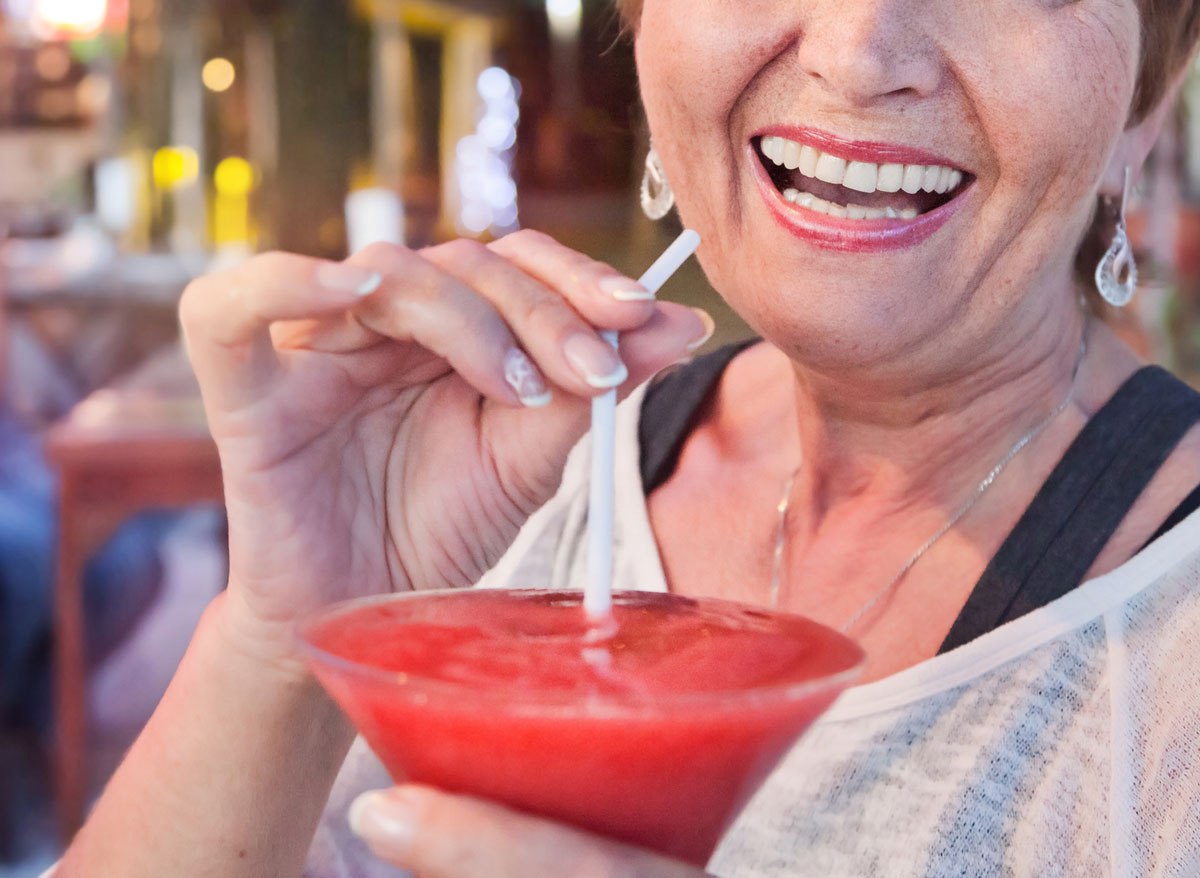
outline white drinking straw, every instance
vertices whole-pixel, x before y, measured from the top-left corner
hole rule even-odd
[[[612,390],[592,400],[592,458],[588,523],[588,575],[584,595],[584,609],[591,620],[603,620],[611,615],[613,526],[614,512],[614,464],[616,391]],[[655,294],[695,251],[701,242],[696,231],[685,230],[640,278],[640,284]],[[605,332],[601,335],[616,348],[618,340],[617,332]]]

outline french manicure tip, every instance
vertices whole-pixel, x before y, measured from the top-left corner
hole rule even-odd
[[[603,389],[612,389],[620,386],[628,379],[629,375],[627,367],[622,363],[617,370],[610,374],[605,376],[590,376],[586,378],[587,383],[594,388]]]
[[[618,289],[611,293],[612,298],[618,301],[632,302],[633,301],[653,301],[656,297],[654,293],[648,290],[640,289]]]
[[[359,297],[365,297],[376,291],[381,286],[383,279],[383,275],[379,272],[375,272],[355,289],[355,294]]]
[[[552,392],[548,391],[541,394],[529,396],[524,396],[520,398],[521,404],[527,408],[542,408],[550,404],[553,398]]]
[[[697,308],[693,308],[693,310],[701,321],[704,329],[703,335],[688,344],[686,347],[687,352],[691,353],[700,348],[711,339],[715,332],[715,322],[711,316],[704,310]]]

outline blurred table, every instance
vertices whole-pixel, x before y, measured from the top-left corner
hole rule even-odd
[[[81,259],[77,254],[73,261],[95,264],[86,270],[72,264],[71,252],[89,249],[53,241],[23,240],[0,243],[0,283],[6,315],[0,315],[0,331],[5,331],[8,339],[0,338],[0,348],[10,349],[10,377],[7,390],[11,405],[32,420],[45,423],[63,416],[72,403],[129,371],[152,352],[178,337],[177,307],[180,294],[192,276],[187,264],[171,254],[131,254],[110,258]]]
[[[87,751],[85,637],[81,577],[87,561],[124,521],[138,512],[154,507],[222,500],[220,469],[216,448],[206,427],[197,384],[181,351],[174,347],[153,357],[120,382],[89,395],[47,433],[47,455],[60,474],[55,594],[56,703],[57,719],[57,788],[60,823],[67,841],[82,822],[87,790]]]

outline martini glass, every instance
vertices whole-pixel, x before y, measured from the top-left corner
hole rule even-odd
[[[860,648],[841,634],[805,618],[714,600],[641,592],[616,592],[611,622],[601,629],[588,622],[579,592],[491,589],[417,592],[346,602],[323,610],[302,623],[299,640],[314,673],[360,731],[397,782],[413,781],[486,799],[703,866],[737,814],[798,737],[858,675],[864,656]]]

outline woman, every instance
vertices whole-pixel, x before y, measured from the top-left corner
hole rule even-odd
[[[714,285],[767,341],[667,377],[702,391],[680,415],[676,393],[641,392],[624,406],[618,582],[783,606],[852,632],[869,653],[866,677],[794,751],[728,836],[711,868],[723,875],[1196,874],[1200,777],[1195,768],[1200,518],[1184,518],[1200,476],[1196,397],[1139,361],[1081,307],[1075,263],[1093,224],[1111,242],[1113,212],[1096,210],[1098,194],[1117,202],[1154,142],[1196,39],[1198,5],[1105,0],[711,2],[648,0],[627,6],[650,128],[684,223],[702,233],[701,260]],[[518,233],[487,247],[460,241],[417,253],[377,246],[338,266],[276,254],[192,286],[183,303],[184,329],[224,464],[231,547],[230,589],[209,611],[166,698],[68,854],[60,875],[297,875],[352,733],[291,652],[291,622],[313,606],[371,591],[472,585],[485,576],[569,576],[578,556],[578,503],[587,485],[569,451],[587,427],[587,397],[616,384],[629,391],[704,339],[704,320],[536,233]],[[688,867],[482,803],[407,786],[358,800],[351,821],[380,859],[425,875],[695,875]],[[633,463],[639,416],[653,441],[673,418],[685,423],[647,465],[646,500]],[[336,814],[316,846],[347,851]],[[623,331],[619,360],[596,338],[594,327]],[[1109,264],[1099,275],[1107,295],[1120,296],[1123,276]]]

